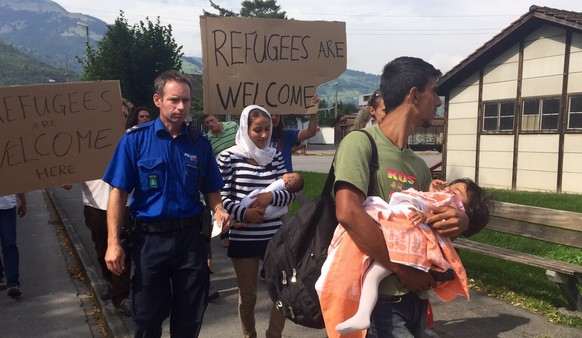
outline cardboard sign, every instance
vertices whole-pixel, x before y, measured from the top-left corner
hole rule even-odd
[[[345,71],[347,63],[346,37],[345,22],[304,21],[275,19],[219,17],[200,17],[203,56],[204,110],[205,114],[240,114],[244,107],[253,104],[261,105],[271,113],[282,114],[303,114],[311,104],[311,99],[319,85],[337,78]]]
[[[101,178],[123,132],[124,125],[121,113],[121,95],[118,81],[102,81],[100,82],[88,82],[5,87],[0,88],[0,176],[3,182],[0,186],[0,195],[29,191],[69,183]]]

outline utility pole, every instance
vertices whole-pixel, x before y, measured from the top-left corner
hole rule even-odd
[[[339,80],[334,83],[334,84],[336,87],[335,104],[335,115],[337,118],[338,112],[338,92],[339,84]]]

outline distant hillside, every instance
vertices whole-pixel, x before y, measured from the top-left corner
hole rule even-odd
[[[78,79],[78,75],[70,74],[67,78],[65,69],[59,69],[37,60],[11,46],[5,44],[0,41],[0,86],[33,84],[46,83],[54,81],[59,82],[74,81]]]
[[[380,80],[380,76],[358,71],[347,69],[339,78],[338,80],[331,81],[320,86],[317,91],[321,98],[326,100],[329,103],[335,103],[336,87],[335,83],[339,82],[337,87],[338,93],[338,101],[349,103],[351,102],[357,105],[360,95],[368,94],[379,88]]]
[[[182,70],[184,73],[191,74],[197,74],[201,75],[203,67],[202,63],[202,59],[199,57],[187,57],[187,56],[182,59]]]
[[[0,0],[0,39],[29,54],[40,60],[56,67],[65,68],[78,73],[82,73],[82,68],[75,57],[84,55],[87,32],[85,27],[77,25],[78,21],[89,25],[89,43],[93,45],[102,37],[107,28],[107,24],[101,20],[86,15],[69,13],[59,5],[49,0]]]

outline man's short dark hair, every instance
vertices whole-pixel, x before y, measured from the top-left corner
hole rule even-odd
[[[175,70],[169,70],[162,73],[155,79],[154,84],[154,91],[158,96],[163,97],[164,93],[164,87],[167,81],[174,81],[179,83],[183,83],[187,84],[191,92],[192,89],[192,85],[190,80],[186,76],[179,72]]]
[[[220,121],[219,117],[215,114],[203,114],[200,118],[199,122],[201,123],[199,124],[204,124],[206,120],[206,118],[213,116],[214,117],[218,120]]]
[[[416,87],[420,92],[424,92],[426,86],[430,79],[438,80],[442,74],[441,71],[425,61],[419,58],[409,57],[399,57],[385,65],[381,77],[381,81],[380,88],[387,113],[393,110],[405,101],[404,100],[411,88]]]

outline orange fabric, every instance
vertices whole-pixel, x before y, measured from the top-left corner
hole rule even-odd
[[[455,280],[440,282],[434,290],[438,297],[445,301],[450,301],[459,295],[469,299],[466,273],[461,261],[450,240],[435,233],[426,225],[415,226],[406,217],[410,206],[425,212],[429,205],[440,205],[460,204],[457,198],[445,193],[424,193],[410,189],[392,195],[390,205],[375,196],[366,199],[364,208],[379,224],[384,234],[391,261],[425,270],[432,269],[443,272],[452,267],[455,273]],[[354,332],[347,335],[341,335],[334,329],[338,324],[350,318],[356,313],[359,303],[363,275],[370,263],[370,258],[360,251],[343,227],[339,225],[330,244],[329,253],[317,286],[327,331],[329,338],[343,337],[348,338],[365,337],[365,331]]]

